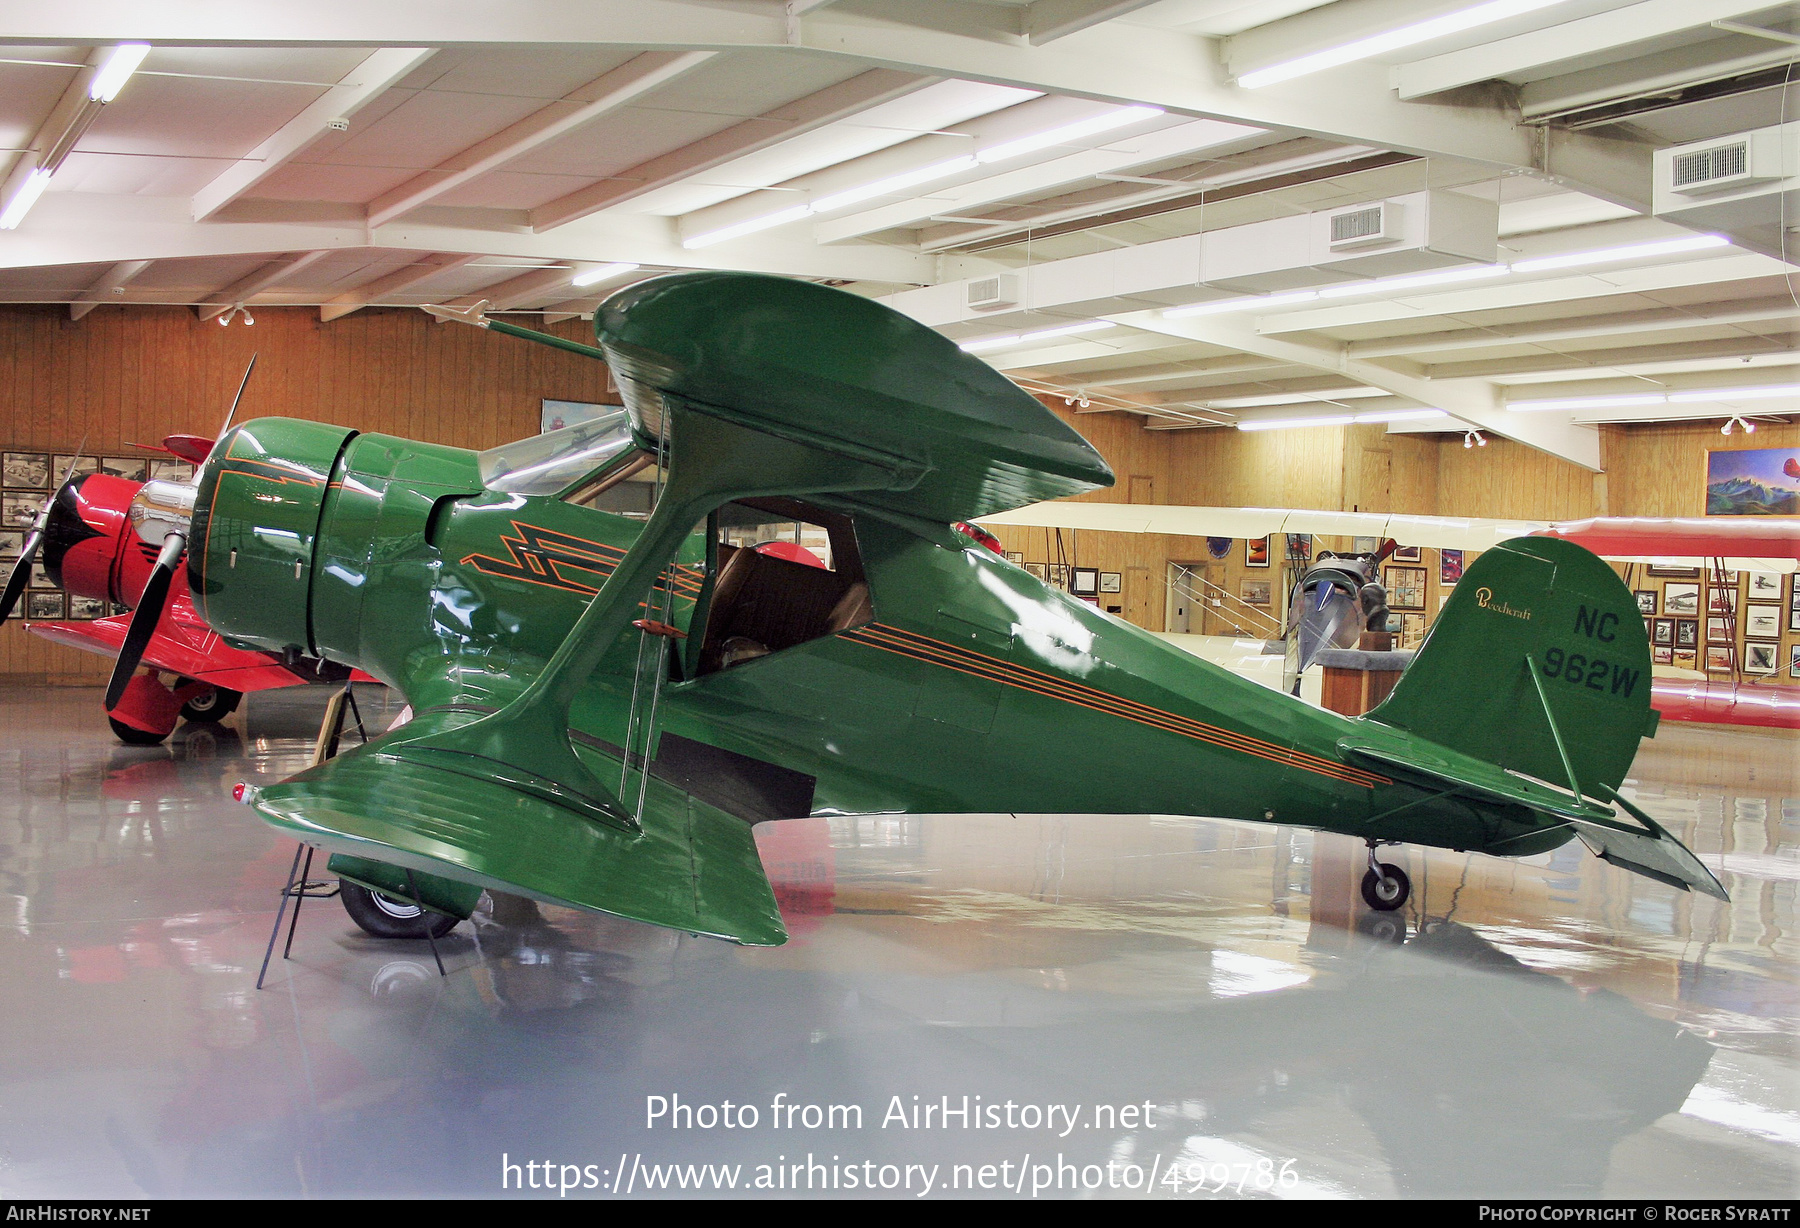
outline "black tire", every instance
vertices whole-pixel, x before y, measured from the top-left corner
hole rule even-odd
[[[1379,863],[1382,873],[1379,877],[1373,869],[1366,872],[1361,884],[1361,893],[1367,905],[1376,911],[1389,912],[1397,910],[1404,906],[1410,895],[1410,880],[1404,871],[1397,866],[1387,863]]]
[[[108,720],[115,735],[122,743],[135,746],[151,746],[160,744],[168,737],[167,733],[159,734],[140,730],[124,723],[109,715]]]
[[[193,722],[216,722],[222,720],[237,708],[242,699],[242,693],[224,688],[215,688],[194,697],[182,706],[181,713],[183,719]]]
[[[349,916],[359,927],[372,936],[385,939],[407,939],[442,938],[458,924],[458,919],[449,915],[427,911],[422,914],[417,905],[392,899],[347,880],[340,880],[340,897]]]

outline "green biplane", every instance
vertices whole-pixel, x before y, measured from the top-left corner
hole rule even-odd
[[[597,348],[473,316],[467,321],[608,361],[627,405],[612,415],[480,454],[290,418],[246,421],[221,437],[197,482],[190,523],[170,511],[142,521],[171,567],[184,541],[195,606],[231,642],[352,664],[398,689],[417,713],[411,723],[248,798],[276,829],[332,851],[338,872],[377,890],[463,917],[484,887],[760,946],[787,936],[752,839],[752,824],[807,816],[910,812],[1176,813],[1266,821],[1338,831],[1369,842],[1364,896],[1375,909],[1399,908],[1410,890],[1404,872],[1375,858],[1377,845],[1407,842],[1501,855],[1539,854],[1578,836],[1605,859],[1673,886],[1725,894],[1696,856],[1616,791],[1654,722],[1648,645],[1632,594],[1599,558],[1562,540],[1517,539],[1481,555],[1390,698],[1363,719],[1344,719],[1225,672],[1045,584],[950,526],[954,522],[1109,485],[1114,477],[1096,450],[1030,396],[942,336],[870,300],[803,282],[731,273],[690,273],[649,280],[614,295],[596,315]],[[820,561],[756,546],[798,532],[819,544]]]

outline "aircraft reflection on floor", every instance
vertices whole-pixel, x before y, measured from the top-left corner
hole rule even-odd
[[[803,941],[755,952],[576,911],[495,898],[443,943],[448,979],[412,944],[369,940],[334,909],[308,910],[290,961],[260,995],[250,990],[291,849],[242,821],[224,792],[243,773],[283,772],[309,748],[303,713],[247,700],[241,744],[192,734],[148,753],[112,748],[91,727],[91,693],[0,703],[0,972],[16,1022],[0,1061],[0,1145],[9,1193],[494,1195],[501,1152],[613,1166],[621,1150],[666,1162],[773,1162],[778,1155],[949,1165],[1061,1156],[1081,1166],[1125,1161],[1202,1174],[1294,1158],[1300,1194],[1666,1195],[1790,1193],[1800,1122],[1793,1112],[1793,880],[1772,875],[1795,858],[1790,769],[1769,767],[1771,743],[1685,731],[1644,759],[1637,796],[1728,875],[1738,906],[1678,894],[1584,858],[1507,863],[1435,853],[1412,860],[1416,904],[1377,935],[1355,892],[1356,844],[1278,827],[1187,819],[1008,816],[806,819],[759,831],[765,863]],[[892,1096],[1083,1105],[1153,1103],[1153,1128],[970,1131],[882,1128]],[[646,1095],[767,1105],[777,1091],[798,1102],[861,1105],[861,1131],[645,1131]]]

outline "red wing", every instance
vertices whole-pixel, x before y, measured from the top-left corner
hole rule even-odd
[[[298,685],[304,681],[268,654],[240,649],[227,644],[197,616],[185,591],[178,591],[169,603],[143,656],[144,666],[243,692]],[[130,615],[119,615],[91,621],[28,623],[27,630],[46,639],[113,658],[119,654],[129,626]]]

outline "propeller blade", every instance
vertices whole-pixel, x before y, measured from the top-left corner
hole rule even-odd
[[[136,607],[107,688],[104,706],[109,712],[115,707],[136,670],[160,620],[170,590],[175,562],[185,550],[186,540],[184,534],[177,532],[168,534]]]
[[[9,616],[22,596],[29,583],[42,535],[41,530],[35,530],[28,539],[10,573],[3,593],[0,597],[0,622]]]

